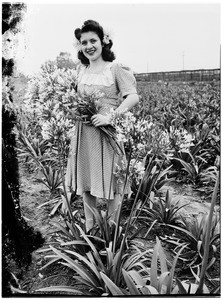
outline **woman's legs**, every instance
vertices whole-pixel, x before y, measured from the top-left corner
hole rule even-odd
[[[85,216],[85,224],[86,232],[87,232],[93,227],[94,221],[93,214],[89,208],[96,208],[96,197],[91,195],[89,192],[85,192],[83,195],[84,212]]]
[[[121,202],[121,196],[122,198],[121,194],[117,193],[119,194],[115,194],[114,197],[114,199],[108,200],[108,214],[111,215],[110,220],[114,220],[116,212],[118,207]]]
[[[84,206],[85,222],[86,232],[87,232],[93,227],[94,223],[93,213],[91,212],[90,208],[96,208],[96,197],[91,195],[89,192],[85,192],[84,194],[83,192],[83,202]],[[108,214],[111,215],[110,220],[114,220],[115,218],[116,212],[121,201],[122,195],[120,194],[115,194],[114,197],[114,199],[108,200]]]

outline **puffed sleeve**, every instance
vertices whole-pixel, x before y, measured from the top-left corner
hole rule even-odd
[[[133,71],[128,67],[122,64],[116,63],[112,66],[114,66],[114,74],[117,87],[121,95],[121,97],[124,97],[130,94],[135,94],[137,93],[136,86],[136,80],[133,74]]]

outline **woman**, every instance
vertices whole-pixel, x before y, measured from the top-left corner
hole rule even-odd
[[[119,112],[131,109],[139,100],[136,89],[136,81],[130,69],[114,62],[115,56],[111,49],[113,44],[111,39],[104,31],[97,21],[89,20],[84,23],[82,27],[75,30],[75,36],[77,40],[79,49],[78,56],[82,64],[78,74],[77,89],[78,93],[84,95],[92,93],[96,91],[103,95],[99,100],[101,107],[100,112],[92,117],[92,127],[81,122],[77,122],[74,136],[71,142],[71,149],[68,160],[66,179],[66,184],[70,189],[75,190],[77,195],[82,195],[84,207],[86,231],[89,231],[93,226],[93,215],[89,207],[96,207],[96,198],[108,199],[108,211],[111,216],[118,207],[123,193],[123,184],[117,184],[113,174],[115,165],[125,159],[125,155],[119,155],[115,154],[113,148],[103,136],[99,127],[108,125],[110,121],[110,112],[111,108]],[[125,195],[128,192],[124,191]]]

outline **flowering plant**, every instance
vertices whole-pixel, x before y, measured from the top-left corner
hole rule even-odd
[[[129,174],[130,181],[135,180],[135,181],[138,186],[141,179],[142,179],[144,174],[145,170],[144,162],[140,161],[138,161],[135,159],[131,159],[130,161],[129,170]],[[126,162],[122,160],[121,163],[121,165],[117,164],[115,165],[114,176],[116,177],[117,181],[117,183],[124,183],[125,179],[125,175],[127,170],[127,164]]]
[[[125,111],[121,113],[115,112],[113,110],[111,118],[111,124],[114,124],[117,133],[117,137],[118,141],[121,141],[125,143],[126,147],[130,146],[132,149],[132,158],[140,157],[138,158],[144,158],[147,153],[151,151],[154,153],[159,153],[159,154],[167,149],[169,144],[169,140],[167,132],[161,129],[155,124],[151,121],[144,118],[138,117],[137,118],[130,112]]]
[[[70,112],[73,108],[73,99],[76,98],[76,93],[73,87],[75,84],[77,76],[77,71],[72,69],[66,70],[57,68],[57,66],[53,64],[48,63],[42,67],[42,71],[39,75],[32,78],[29,82],[26,95],[26,98],[24,102],[23,109],[26,116],[29,120],[29,126],[33,128],[33,124],[41,129],[41,135],[44,140],[49,140],[53,146],[57,145],[59,143],[65,145],[69,144],[70,135],[76,123],[70,117],[69,119]]]
[[[143,178],[145,171],[145,164],[147,156],[148,155],[155,157],[156,155],[160,156],[164,156],[169,148],[170,143],[169,138],[167,131],[160,128],[157,124],[153,123],[151,119],[146,119],[140,116],[136,118],[133,113],[125,111],[121,113],[116,112],[112,112],[111,123],[115,126],[117,134],[117,139],[125,143],[125,148],[129,147],[130,151],[130,161],[128,173],[129,178],[132,186],[132,184],[138,187],[140,182]],[[121,162],[118,166],[117,164],[114,171],[114,175],[118,182],[123,182],[127,171],[127,167],[125,163]]]
[[[169,138],[173,147],[179,150],[189,150],[191,146],[194,146],[194,138],[191,133],[189,133],[186,129],[182,128],[180,128],[178,129],[173,126],[170,126],[170,129]]]
[[[29,86],[24,105],[26,112],[31,114],[33,118],[37,120],[38,125],[42,128],[42,138],[48,140],[54,145],[60,143],[67,145],[73,133],[77,121],[81,121],[85,124],[92,125],[91,118],[94,115],[99,113],[102,107],[100,99],[105,96],[97,92],[82,95],[76,92],[74,88],[77,80],[77,70],[67,70],[59,69],[54,65],[50,67],[50,73],[48,68],[43,69],[43,73],[31,80]],[[111,125],[106,126],[101,126],[97,128],[103,133],[104,138],[106,138],[116,153],[121,153],[123,151],[116,138],[116,129]]]

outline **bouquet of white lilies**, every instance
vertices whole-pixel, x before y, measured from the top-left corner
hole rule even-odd
[[[31,114],[31,118],[42,128],[42,133],[43,139],[49,140],[53,143],[63,140],[66,141],[71,138],[77,121],[80,121],[90,126],[93,126],[91,119],[93,115],[100,113],[102,105],[100,99],[105,96],[101,93],[95,92],[86,95],[82,95],[76,92],[75,89],[77,74],[76,70],[67,70],[59,69],[55,66],[51,66],[50,73],[45,71],[37,77],[33,78],[30,82],[24,103],[24,106],[26,113]],[[115,127],[110,125],[96,127],[102,132],[104,137],[112,147],[116,154],[123,154],[123,148],[117,140]]]
[[[102,107],[102,106],[99,100],[103,97],[103,95],[99,93],[95,92],[88,95],[80,96],[76,97],[73,102],[73,108],[72,112],[73,118],[76,121],[80,121],[87,125],[92,126],[93,126],[91,119],[93,115],[99,114]],[[111,145],[113,149],[116,154],[123,154],[123,149],[117,139],[116,131],[115,126],[114,126],[110,124],[108,125],[96,127],[102,132],[105,139],[108,140],[109,144]]]

